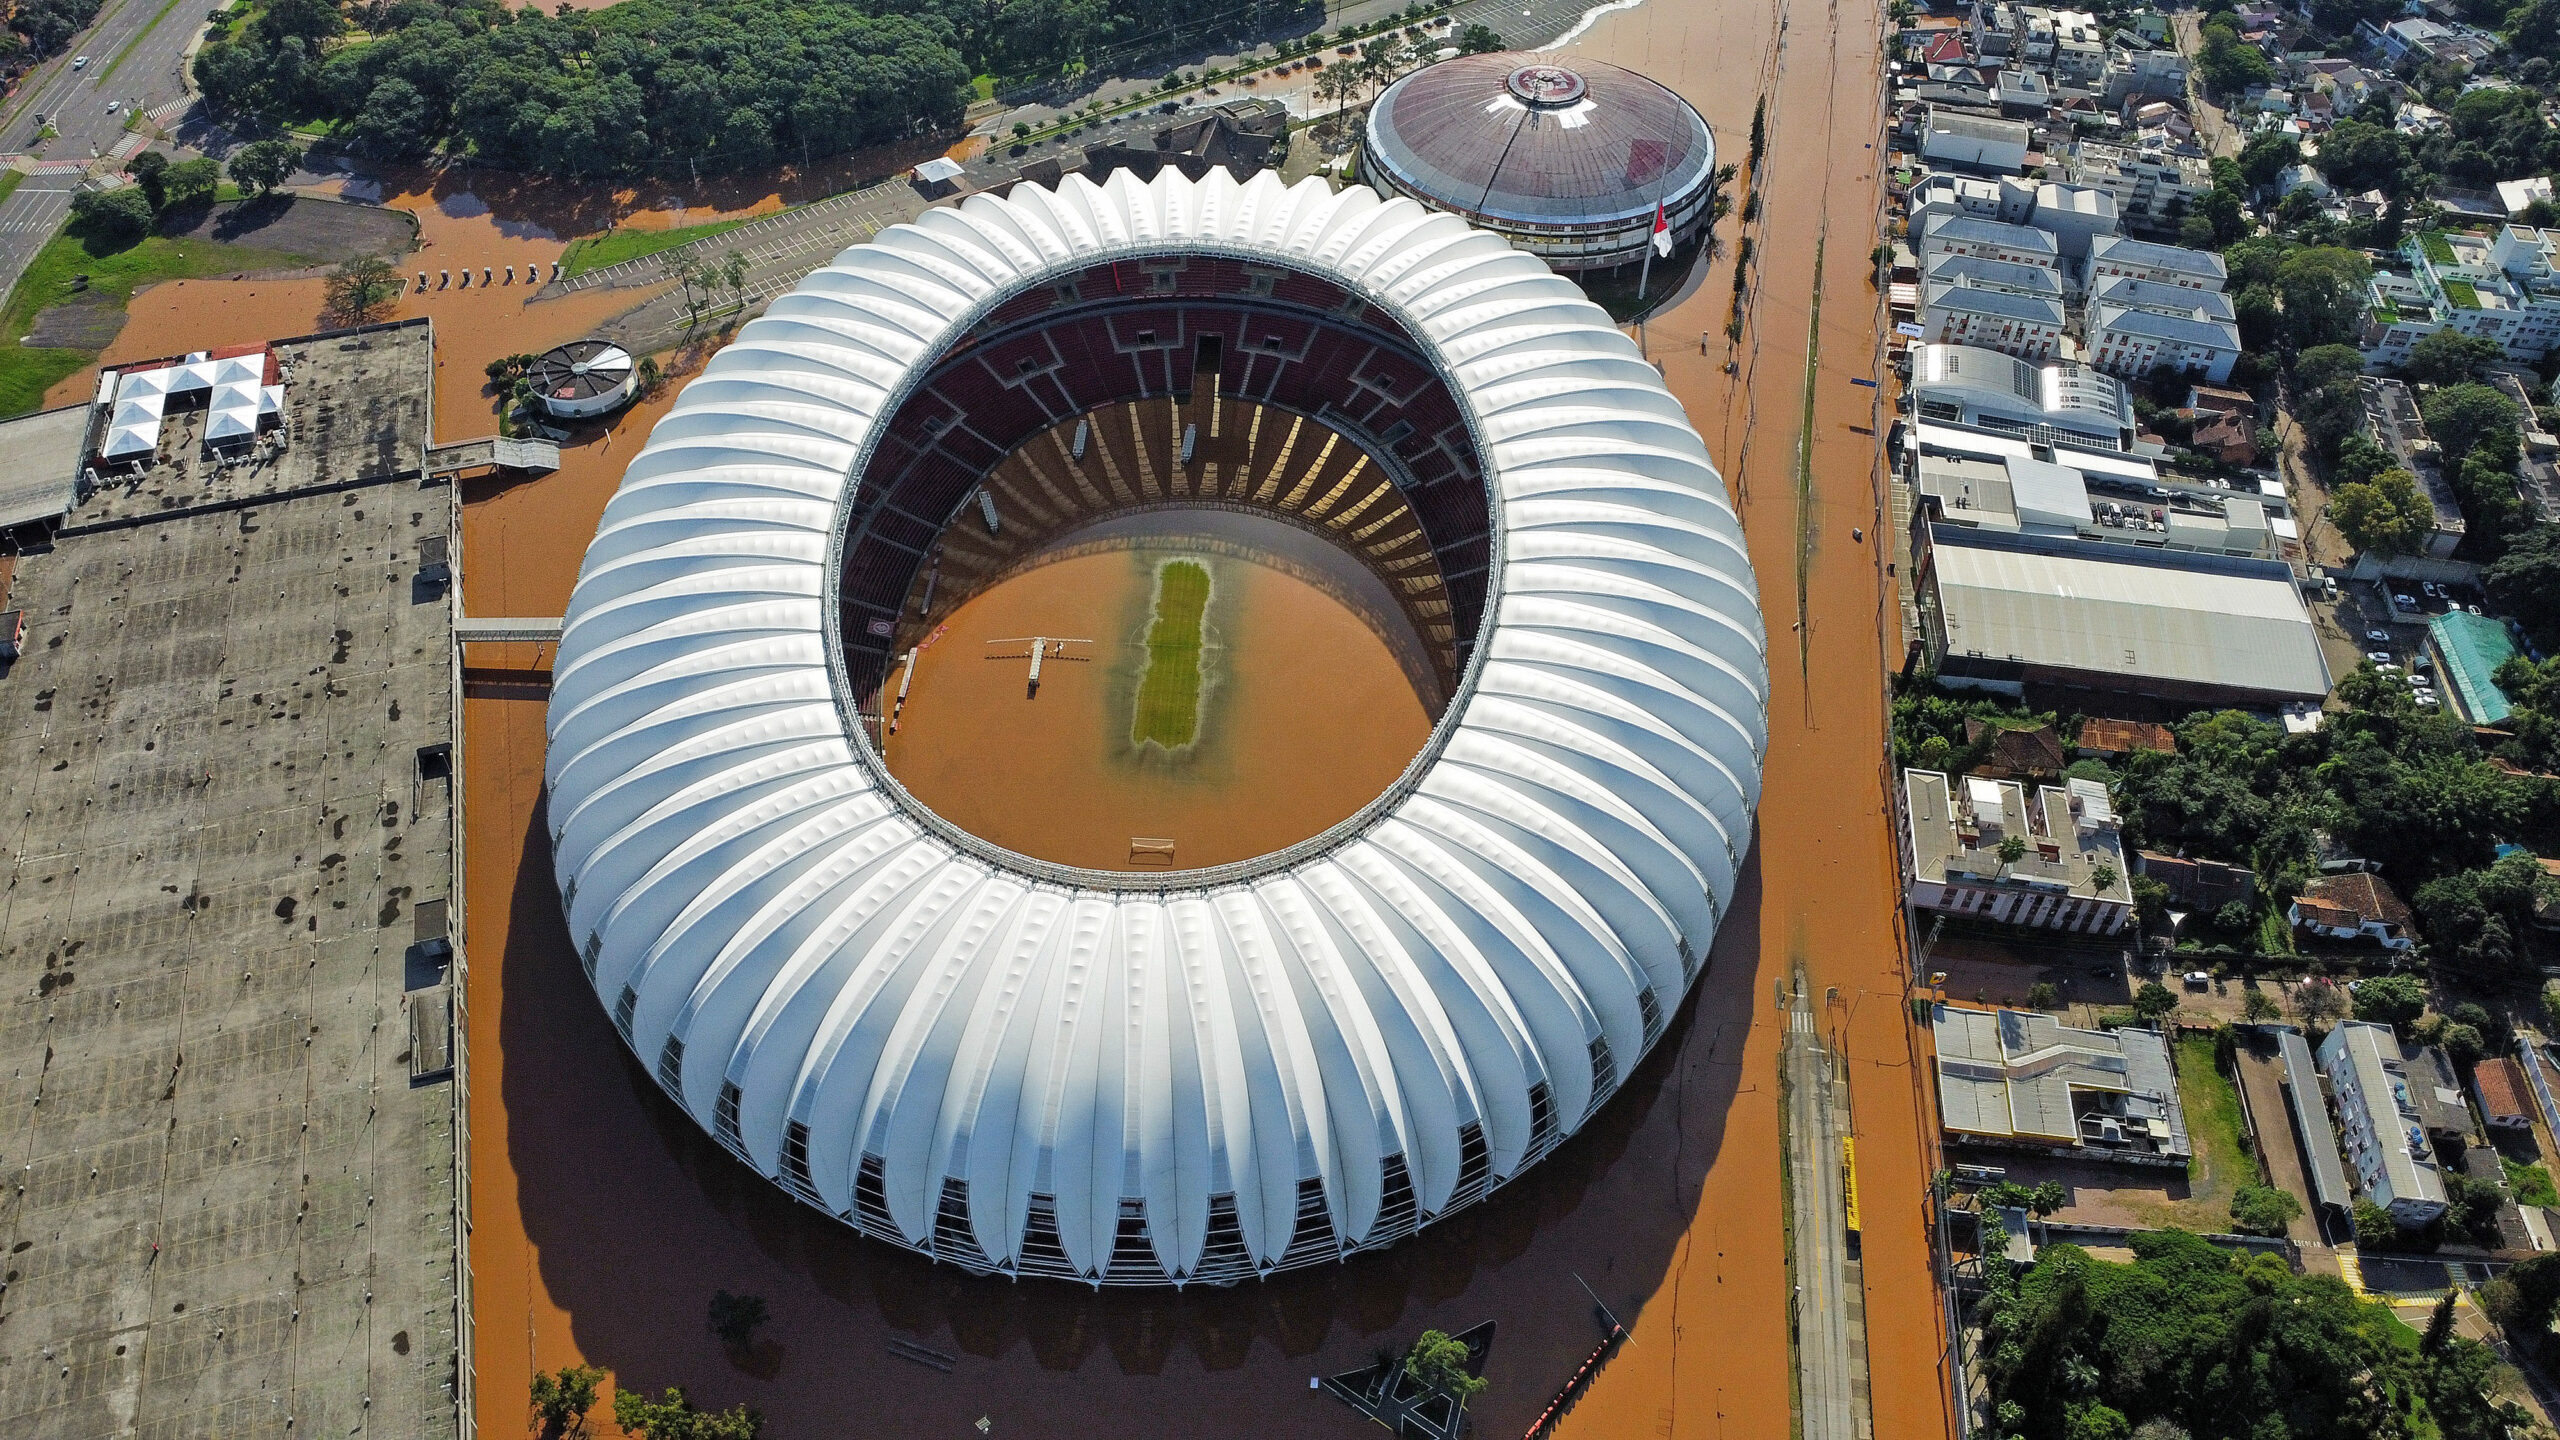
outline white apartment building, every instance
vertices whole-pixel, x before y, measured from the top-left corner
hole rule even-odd
[[[2214,385],[2226,383],[2242,349],[2235,324],[2208,318],[2202,309],[2181,313],[2150,307],[2139,308],[2099,300],[2088,305],[2084,336],[2089,362],[2103,371],[2133,379],[2165,370],[2197,378]]]
[[[1929,342],[1979,346],[2027,360],[2048,360],[2058,355],[2067,319],[2060,298],[2022,293],[2016,290],[1976,286],[1964,279],[1940,279],[1933,276],[1924,282],[1919,321]]]
[[[2104,39],[2104,30],[2092,13],[2080,11],[2058,10],[2053,12],[2054,44],[2052,72],[2057,83],[2095,90],[2103,81],[2108,62],[2108,52]]]
[[[2350,1020],[2337,1025],[2317,1050],[2322,1070],[2329,1080],[2344,1141],[2344,1155],[2364,1194],[2404,1228],[2420,1228],[2447,1209],[2445,1182],[2428,1139],[2396,1036],[2388,1026]]]
[[[2119,107],[2133,95],[2185,95],[2190,64],[2187,57],[2172,47],[2153,47],[2124,43],[2122,39],[2107,51],[2099,89],[2106,106]]]
[[[2059,255],[2056,238],[2049,232],[2028,226],[1983,219],[1967,214],[1927,216],[1914,247],[1925,271],[1948,256],[1965,256],[2058,270]]]
[[[1921,123],[1920,154],[1933,165],[1951,165],[1997,175],[2014,173],[2023,168],[2032,139],[2031,127],[2019,121],[1989,118],[1929,105]]]
[[[2218,254],[2110,235],[2092,241],[2085,284],[2094,290],[2117,278],[2128,278],[2168,288],[2221,293],[2227,278],[2226,264]]]
[[[2047,182],[2037,186],[2031,224],[2054,235],[2059,255],[2073,261],[2085,259],[2097,239],[2121,233],[2116,198],[2104,189]]]
[[[2200,158],[2084,140],[2074,146],[2064,169],[2069,183],[2106,190],[2114,196],[2122,224],[2147,231],[2174,231],[2195,201],[2214,187],[2209,167]]]
[[[1907,899],[1911,906],[1979,917],[1993,922],[2082,934],[2119,935],[2132,924],[2133,903],[2118,822],[2101,782],[2076,779],[2030,791],[2021,783],[1908,768],[1906,775],[1904,858]],[[2003,842],[2014,837],[2026,842],[2024,852],[2013,862],[1999,857]]]
[[[2039,188],[2032,182],[2016,177],[1986,178],[1934,172],[1921,179],[1906,196],[1907,233],[1917,240],[1930,216],[1959,215],[2021,226],[2034,218]]]
[[[2446,328],[2497,342],[2510,362],[2535,365],[2560,345],[2560,276],[2554,272],[2554,250],[2560,246],[2560,232],[2507,224],[2488,234],[2433,230],[2407,236],[2400,251],[2406,272],[2376,271],[2369,288],[2366,324],[2360,337],[2368,369],[2405,363],[2418,339]]]

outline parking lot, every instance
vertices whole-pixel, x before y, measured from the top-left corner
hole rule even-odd
[[[2443,704],[2434,677],[2434,661],[2427,648],[2427,620],[2450,609],[2481,607],[2485,598],[2476,586],[2412,581],[2366,582],[2341,580],[2337,601],[2313,605],[2326,657],[2334,675],[2341,679],[2367,660],[2412,686],[2422,706],[2434,707]]]

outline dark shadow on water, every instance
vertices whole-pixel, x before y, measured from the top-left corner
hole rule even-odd
[[[752,1403],[781,1435],[956,1433],[983,1414],[1013,1434],[1344,1435],[1354,1420],[1308,1386],[1309,1377],[1363,1364],[1378,1345],[1498,1320],[1503,1340],[1485,1394],[1469,1408],[1484,1436],[1520,1432],[1600,1338],[1583,1281],[1618,1315],[1632,1318],[1671,1271],[1705,1174],[1720,1154],[1756,987],[1760,892],[1756,847],[1707,972],[1660,1042],[1594,1122],[1497,1196],[1386,1250],[1335,1267],[1222,1290],[1099,1292],[1064,1284],[973,1277],[862,1236],[796,1201],[733,1159],[660,1092],[618,1040],[579,972],[552,886],[547,834],[538,811],[526,835],[503,953],[475,957],[501,974],[473,1003],[499,1002],[510,1159],[520,1184],[521,1220],[550,1296],[567,1311],[580,1353],[638,1386],[682,1385],[706,1404]],[[703,1307],[718,1288],[768,1297],[773,1362],[737,1361],[703,1330]],[[958,1355],[950,1374],[891,1352],[895,1339]],[[483,1209],[481,1229],[509,1223]]]

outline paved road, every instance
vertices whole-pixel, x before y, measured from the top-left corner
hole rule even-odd
[[[32,156],[38,167],[0,206],[0,294],[13,287],[28,263],[64,222],[79,175],[73,168],[105,157],[128,138],[126,111],[137,105],[146,112],[184,96],[179,68],[184,51],[203,26],[210,0],[182,0],[163,11],[163,0],[111,0],[96,23],[63,54],[39,69],[0,115],[0,153]],[[39,113],[61,132],[55,139],[37,143]],[[86,55],[90,63],[74,70],[74,59]]]
[[[1830,1052],[1820,1039],[1814,1003],[1799,973],[1781,1060],[1785,1070],[1794,1294],[1802,1436],[1807,1440],[1869,1440],[1873,1415],[1868,1402],[1862,1284],[1851,1278],[1842,1141],[1847,1132],[1845,1087],[1836,1082]]]

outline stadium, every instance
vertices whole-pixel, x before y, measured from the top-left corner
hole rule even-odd
[[[1500,238],[1405,198],[1170,171],[968,198],[848,251],[744,328],[687,387],[628,470],[585,557],[555,663],[545,775],[555,870],[573,943],[612,1024],[673,1100],[741,1161],[864,1234],[976,1272],[1120,1285],[1230,1284],[1382,1247],[1486,1197],[1574,1134],[1661,1036],[1700,973],[1750,844],[1765,735],[1765,639],[1744,541],[1720,476],[1656,370],[1578,289]]]

